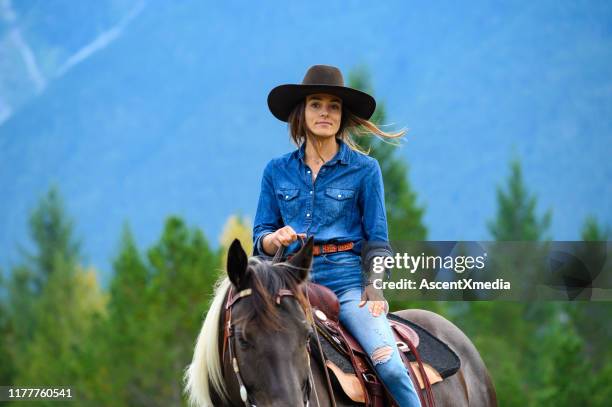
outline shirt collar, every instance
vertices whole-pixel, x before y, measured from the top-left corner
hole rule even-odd
[[[343,164],[349,164],[350,153],[349,148],[344,141],[340,139],[335,139],[339,145],[339,149],[335,156],[329,161],[325,164],[335,164],[338,160]],[[304,160],[305,154],[306,142],[304,142],[297,151],[297,157],[305,164]]]

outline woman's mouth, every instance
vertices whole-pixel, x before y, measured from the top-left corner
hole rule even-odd
[[[314,124],[319,125],[326,125],[331,126],[332,124],[328,122],[318,122]]]

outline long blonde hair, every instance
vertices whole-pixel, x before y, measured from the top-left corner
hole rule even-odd
[[[353,138],[353,136],[361,137],[366,136],[375,136],[384,141],[389,142],[388,140],[397,140],[404,136],[406,132],[404,129],[397,132],[386,132],[379,128],[379,126],[369,120],[364,119],[354,114],[343,105],[340,126],[336,138],[342,140],[351,149],[367,155],[370,150],[365,151]],[[305,100],[302,101],[296,105],[290,114],[287,122],[289,127],[290,136],[293,142],[299,147],[305,142],[314,138],[310,133],[307,127],[305,119]],[[317,143],[313,143],[314,148],[320,156]]]

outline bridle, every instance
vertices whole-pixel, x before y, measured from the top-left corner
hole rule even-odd
[[[235,350],[235,342],[234,327],[232,321],[232,306],[237,303],[240,299],[244,298],[252,294],[252,288],[244,289],[233,295],[233,288],[230,288],[225,308],[225,314],[226,322],[224,332],[223,355],[225,354],[226,343],[228,343],[229,356],[233,371],[240,387],[240,396],[246,407],[258,407],[252,396],[247,392],[246,387],[240,373],[239,362]],[[310,369],[310,350],[308,345],[307,348],[309,368],[309,373],[306,384],[303,391],[303,400],[304,406],[308,407],[309,403],[310,393],[312,389],[312,373]],[[280,289],[276,295],[276,304],[279,305],[283,296],[290,296],[294,297],[294,293],[290,290],[286,289]]]
[[[239,384],[240,390],[240,396],[246,407],[258,407],[251,394],[247,392],[246,387],[240,373],[239,363],[235,349],[234,327],[232,321],[232,306],[236,304],[239,300],[252,294],[252,288],[247,288],[233,294],[233,287],[230,287],[225,308],[225,323],[223,347],[223,356],[225,355],[226,343],[228,344],[229,358],[232,365],[232,369]],[[309,375],[307,379],[306,385],[303,390],[303,405],[309,407],[309,400],[312,387],[312,372],[310,366],[310,349],[307,345]],[[280,304],[282,297],[287,296],[295,297],[294,293],[290,290],[286,289],[280,289],[276,294],[276,305]]]

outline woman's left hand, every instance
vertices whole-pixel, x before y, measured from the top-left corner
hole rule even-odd
[[[368,284],[363,291],[361,300],[358,306],[363,307],[367,302],[370,313],[375,317],[377,317],[383,313],[388,312],[388,302],[384,298],[381,290],[376,289],[372,284]]]

